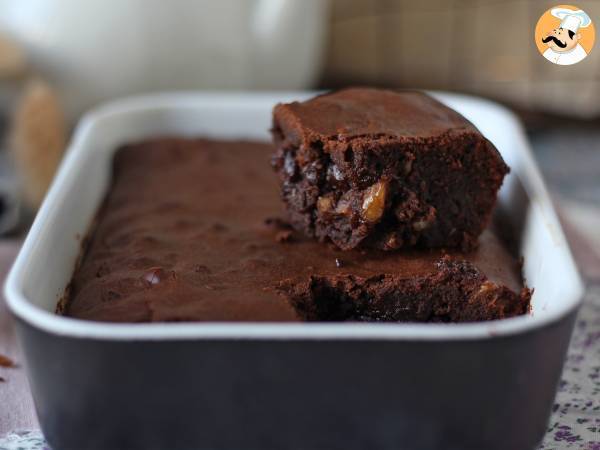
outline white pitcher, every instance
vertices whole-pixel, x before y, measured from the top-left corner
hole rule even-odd
[[[328,2],[324,0],[0,0],[0,30],[24,46],[33,68],[56,86],[71,118],[100,101],[122,96],[160,90],[193,89],[298,89],[310,87],[319,73],[327,19]]]

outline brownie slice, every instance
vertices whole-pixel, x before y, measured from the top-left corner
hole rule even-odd
[[[456,260],[446,255],[421,273],[408,277],[401,271],[390,274],[382,274],[367,278],[345,275],[324,276],[312,275],[307,282],[280,283],[279,289],[292,303],[305,321],[353,321],[468,322],[512,317],[527,312],[531,293],[527,288],[518,293],[513,292],[506,286],[494,283],[478,268],[467,260]]]
[[[272,133],[276,147],[271,163],[279,175],[282,196],[287,208],[289,218],[294,228],[322,241],[330,240],[343,250],[360,247],[387,250],[416,246],[423,247],[451,247],[472,248],[489,221],[499,187],[509,170],[494,146],[464,117],[424,93],[363,88],[351,88],[319,96],[301,103],[278,104],[274,109]]]
[[[172,138],[152,140],[126,146],[116,154],[113,181],[81,262],[74,273],[66,300],[64,314],[81,319],[114,322],[221,321],[434,321],[441,322],[497,319],[527,313],[531,293],[523,284],[518,260],[512,256],[493,231],[486,230],[477,249],[464,254],[456,250],[430,249],[410,249],[400,252],[384,252],[375,249],[343,251],[330,244],[322,244],[294,230],[281,218],[284,213],[277,188],[277,182],[268,164],[273,148],[269,144]]]

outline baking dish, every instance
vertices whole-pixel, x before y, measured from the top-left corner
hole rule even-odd
[[[156,448],[257,449],[471,449],[533,449],[544,435],[583,286],[521,126],[512,114],[496,104],[476,98],[440,93],[433,94],[466,116],[495,144],[512,170],[499,194],[498,215],[514,228],[524,260],[523,272],[529,286],[535,287],[530,315],[497,321],[463,324],[306,323],[302,324],[207,323],[112,324],[83,321],[52,314],[69,281],[85,235],[109,185],[112,154],[120,143],[160,135],[202,136],[267,140],[271,109],[276,102],[304,98],[309,93],[174,93],[127,99],[103,106],[86,115],[79,125],[61,167],[5,284],[5,296],[16,321],[38,416],[48,442],[56,449]]]

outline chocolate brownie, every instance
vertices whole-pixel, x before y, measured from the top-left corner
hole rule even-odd
[[[283,212],[276,181],[268,164],[272,146],[261,143],[174,139],[153,140],[125,146],[115,156],[113,181],[81,262],[72,279],[64,313],[72,317],[101,321],[125,322],[174,321],[330,321],[352,320],[395,321],[472,321],[502,318],[525,313],[528,309],[530,293],[523,285],[518,261],[512,257],[495,234],[488,230],[482,235],[480,248],[467,254],[439,249],[406,250],[400,253],[365,250],[342,251],[330,244],[321,244],[293,230],[282,218]]]
[[[360,247],[390,250],[415,246],[424,247],[452,246],[471,249],[489,221],[499,187],[509,169],[494,146],[464,117],[424,93],[363,88],[351,88],[319,96],[307,101],[276,105],[274,109],[272,131],[276,148],[272,163],[280,178],[282,196],[287,206],[289,218],[294,228],[322,241],[329,240],[344,250]]]

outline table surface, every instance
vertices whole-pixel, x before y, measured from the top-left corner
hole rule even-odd
[[[17,366],[10,368],[0,367],[0,377],[6,381],[0,381],[0,436],[14,430],[37,428],[37,420],[28,384],[22,365],[22,358],[14,331],[14,327],[3,300],[0,300],[0,355],[10,358]],[[10,266],[20,246],[20,240],[0,240],[0,277],[3,281]]]
[[[600,232],[600,132],[595,129],[572,127],[555,131],[547,130],[530,135],[537,158],[559,207],[568,239],[588,286],[588,290],[584,304],[580,312],[554,407],[547,434],[541,447],[546,450],[571,448],[600,450]],[[8,433],[20,430],[36,430],[38,425],[27,381],[22,365],[23,360],[14,332],[14,327],[3,301],[0,301],[0,354],[13,360],[17,366],[12,368],[0,367],[0,396],[0,450],[17,447],[16,443],[23,437],[1,438]],[[18,250],[21,241],[17,239],[1,239],[0,244],[0,282],[4,278]],[[39,435],[34,433],[32,438],[28,435],[30,442],[39,442]],[[24,445],[26,449],[35,447]]]

